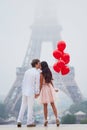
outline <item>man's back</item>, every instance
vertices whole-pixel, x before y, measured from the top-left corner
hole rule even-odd
[[[35,68],[30,68],[32,69],[28,69],[25,73],[22,85],[22,94],[28,96],[34,95],[36,87],[37,84],[39,88],[39,80],[40,76],[39,71]]]

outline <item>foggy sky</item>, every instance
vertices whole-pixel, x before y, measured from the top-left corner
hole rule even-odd
[[[22,64],[27,48],[31,34],[31,30],[30,27],[34,21],[35,15],[35,9],[36,5],[40,6],[40,4],[39,0],[0,0],[0,95],[6,95],[11,87],[16,77],[16,67],[20,67]],[[75,79],[83,94],[87,97],[87,82],[86,78],[87,68],[87,57],[86,59],[87,51],[87,4],[87,0],[53,0],[56,4],[58,21],[59,23],[62,27],[61,35],[63,40],[66,41],[67,45],[67,52],[70,54],[71,58],[70,65],[75,67]],[[45,0],[48,1],[50,0]]]

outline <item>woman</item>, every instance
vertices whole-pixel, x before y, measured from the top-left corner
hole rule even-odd
[[[53,86],[52,79],[53,79],[52,76],[51,70],[49,68],[47,62],[43,61],[42,63],[41,61],[41,69],[42,71],[40,77],[40,91],[41,103],[43,104],[44,112],[44,117],[45,119],[44,126],[47,126],[48,122],[47,118],[48,112],[48,108],[47,110],[48,104],[49,103],[50,103],[53,110],[54,114],[56,118],[56,124],[58,127],[60,123],[59,122],[57,111],[54,101],[54,98],[55,90]]]

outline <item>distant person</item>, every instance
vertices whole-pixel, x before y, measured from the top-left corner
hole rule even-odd
[[[25,111],[27,106],[28,106],[27,119],[27,127],[34,127],[37,125],[34,123],[33,110],[34,102],[34,98],[37,98],[39,94],[40,78],[40,70],[39,72],[40,65],[40,61],[38,59],[34,59],[31,64],[32,66],[33,67],[29,69],[25,72],[22,85],[22,101],[20,110],[17,122],[17,126],[20,127],[22,126],[22,122],[24,114]]]
[[[47,62],[43,61],[41,63],[41,69],[42,71],[40,77],[40,94],[41,102],[43,105],[44,113],[45,123],[44,121],[44,126],[47,126],[48,122],[47,118],[48,114],[48,110],[47,106],[48,108],[48,103],[50,103],[52,107],[56,120],[56,124],[58,127],[60,123],[59,122],[58,116],[57,109],[55,105],[54,100],[55,91],[59,91],[57,90],[55,90],[53,85],[52,80],[53,79],[52,76],[51,70],[49,68]]]

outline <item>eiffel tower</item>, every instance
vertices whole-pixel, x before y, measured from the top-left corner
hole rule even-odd
[[[36,10],[35,18],[34,22],[31,28],[32,29],[32,33],[27,50],[25,56],[22,66],[17,68],[16,71],[16,79],[11,88],[11,89],[8,94],[5,100],[5,104],[7,104],[7,108],[8,112],[9,112],[15,116],[17,115],[20,106],[21,100],[21,87],[24,74],[27,69],[31,67],[30,64],[32,59],[37,58],[41,59],[40,58],[41,50],[41,46],[43,41],[51,41],[54,49],[56,48],[56,44],[60,39],[61,41],[61,31],[62,29],[60,25],[59,25],[57,20],[55,6],[53,9],[53,5],[55,0],[44,0],[44,2],[41,0],[40,9],[39,8],[37,12]],[[70,67],[70,71],[71,70],[69,74],[65,76],[61,76],[61,75],[55,72],[54,71],[51,66],[54,79],[54,85],[57,86],[58,86],[58,88],[71,98],[74,103],[77,103],[82,101],[83,99],[83,97],[77,84],[76,85],[75,76],[74,68],[72,67]]]

